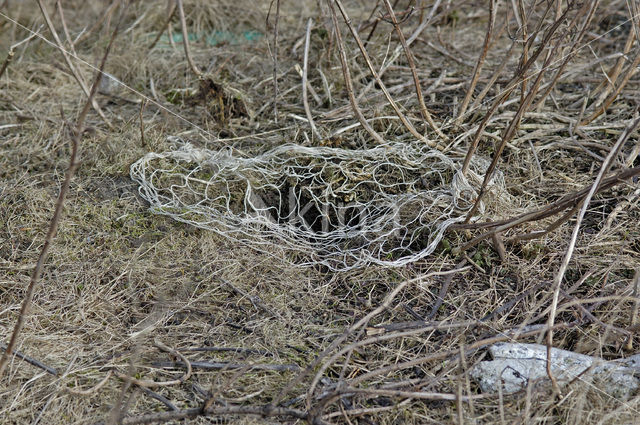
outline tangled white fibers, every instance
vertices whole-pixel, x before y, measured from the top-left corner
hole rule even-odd
[[[459,171],[459,164],[424,143],[390,143],[365,150],[353,150],[325,147],[307,147],[291,144],[282,145],[252,157],[233,154],[227,149],[214,151],[196,148],[173,136],[176,149],[167,152],[147,154],[132,165],[130,171],[132,179],[138,183],[141,196],[150,203],[152,212],[167,215],[176,220],[216,232],[229,238],[256,247],[275,244],[292,252],[295,264],[307,265],[322,264],[332,270],[345,270],[372,264],[400,266],[428,256],[435,250],[448,226],[463,219],[472,205],[487,164],[485,160],[475,160],[466,178]],[[503,187],[502,174],[496,173],[491,185]]]

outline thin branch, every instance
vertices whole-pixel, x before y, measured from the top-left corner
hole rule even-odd
[[[192,71],[198,78],[202,78],[202,73],[198,67],[197,67],[192,58],[189,45],[188,31],[183,7],[183,0],[177,0],[177,6],[179,14],[180,21],[183,38],[183,44],[186,58],[189,65]]]
[[[351,334],[356,330],[366,325],[376,316],[384,311],[386,311],[391,304],[393,300],[407,285],[418,282],[421,282],[431,277],[439,275],[446,275],[463,271],[468,269],[468,267],[463,268],[457,268],[443,272],[433,272],[417,278],[405,281],[400,284],[386,296],[383,302],[375,309],[369,313],[346,331],[341,337],[335,339],[329,348],[322,352],[312,364],[315,369],[319,362],[331,352]],[[307,391],[307,406],[310,410],[309,402],[314,391],[324,373],[335,361],[339,356],[335,354],[319,368]],[[344,354],[343,349],[338,353]],[[348,347],[347,351],[354,349]],[[308,366],[307,370],[311,369]]]
[[[430,147],[434,148],[438,147],[443,148],[438,143],[429,140],[419,133],[411,123],[407,119],[391,96],[388,90],[375,69],[367,52],[344,7],[341,0],[333,0],[340,11],[344,20],[359,48],[367,66],[371,73],[387,100],[389,104],[394,110],[399,119],[411,134],[419,140],[425,141]]]
[[[450,350],[444,351],[431,354],[408,361],[391,364],[362,374],[348,381],[349,385],[354,386],[378,376],[413,367],[426,363],[445,359],[460,353],[458,348]],[[547,328],[544,327],[528,331],[519,332],[514,335],[505,333],[476,341],[467,347],[466,354],[469,355],[475,352],[480,348],[499,342],[508,341],[515,341],[519,339],[537,335],[544,332]],[[560,323],[554,325],[553,330],[574,328],[574,324]]]
[[[635,272],[634,277],[632,281],[633,289],[633,297],[634,299],[633,306],[630,312],[630,324],[629,329],[632,329],[636,327],[638,320],[638,313],[640,306],[640,268],[637,268]],[[629,336],[624,348],[629,351],[633,350],[633,334]]]
[[[78,396],[89,396],[94,394],[102,388],[108,381],[113,374],[110,370],[100,382],[94,386],[88,389],[84,390],[80,390],[76,388],[67,387],[65,391],[70,394]]]
[[[626,73],[616,88],[609,96],[599,108],[595,111],[587,118],[578,124],[578,126],[582,126],[587,125],[604,113],[615,100],[629,81],[633,75],[637,72],[637,69],[640,64],[640,53],[637,53],[633,61],[628,67]]]
[[[309,106],[307,88],[308,64],[308,59],[310,39],[310,33],[313,21],[310,17],[307,22],[304,51],[303,64],[302,89],[303,103],[306,115],[314,137],[319,140],[322,139],[315,125],[311,111]]]
[[[175,0],[169,0],[169,5],[168,9],[167,16],[161,28],[162,28],[158,33],[153,41],[149,46],[149,50],[153,49],[157,43],[160,39],[165,30],[165,29],[169,28],[170,22],[175,14],[177,7]]]
[[[494,30],[496,11],[495,12],[496,0],[489,0],[489,17],[487,29],[481,52],[473,72],[473,75],[465,96],[458,113],[457,121],[460,123],[467,108],[480,75],[481,70],[488,53],[490,41]]]
[[[536,210],[522,214],[513,218],[493,222],[462,224],[453,224],[450,228],[451,230],[462,229],[470,229],[491,228],[492,230],[486,232],[474,238],[470,241],[460,248],[454,248],[453,253],[456,255],[478,244],[479,242],[488,238],[493,234],[507,230],[527,222],[541,220],[559,213],[569,208],[574,208],[581,205],[590,189],[591,184],[581,190],[564,196],[556,201],[546,206]],[[614,175],[603,180],[602,184],[599,185],[598,191],[604,191],[618,184],[624,183],[624,181],[635,176],[640,175],[640,166],[621,171]]]
[[[279,36],[279,29],[280,7],[280,0],[276,0],[272,0],[269,9],[269,14],[274,1],[275,1],[276,5],[275,22],[274,21],[273,36],[274,43],[273,56],[273,73],[274,95],[274,121],[277,125],[278,121],[278,97],[279,93],[278,80],[278,58]],[[269,17],[267,16],[267,22]]]
[[[57,376],[58,374],[57,370],[49,366],[45,365],[45,364],[22,353],[18,351],[14,351],[13,354],[17,357],[34,366],[42,369],[52,375]],[[6,350],[7,345],[3,343],[0,343],[0,350]]]
[[[570,60],[578,53],[577,44],[582,40],[599,4],[600,0],[596,0],[591,3],[591,8],[588,15],[583,24],[581,29],[578,34],[574,39],[570,48],[569,49],[569,53],[565,55],[562,63],[558,68],[553,78],[535,104],[532,109],[536,109],[541,106],[556,84]]]
[[[32,31],[30,35],[26,38],[10,46],[7,56],[4,63],[0,69],[0,78],[2,76],[13,59],[15,53],[15,49],[24,43],[28,42],[32,39],[37,36],[40,29],[38,29],[38,32]]]
[[[107,118],[102,110],[96,101],[94,97],[90,97],[90,88],[88,88],[84,79],[82,76],[74,66],[70,56],[64,47],[57,33],[49,15],[44,5],[41,0],[37,0],[39,6],[42,14],[49,29],[53,36],[58,48],[62,54],[69,69],[72,74],[91,103],[90,105],[98,114],[109,128],[109,129],[114,130],[113,126]]]
[[[9,359],[13,353],[19,335],[28,316],[32,300],[39,283],[50,248],[56,235],[63,210],[64,202],[70,186],[71,181],[79,165],[79,151],[86,117],[91,106],[94,102],[94,98],[109,53],[119,30],[119,25],[117,25],[112,35],[109,43],[102,58],[99,70],[96,74],[85,104],[77,119],[75,128],[71,135],[72,147],[69,164],[60,192],[56,201],[53,217],[51,219],[47,233],[35,267],[32,273],[20,311],[9,342],[0,359],[0,378],[2,377],[7,366]],[[40,0],[37,0],[49,25],[50,21]],[[59,39],[56,34],[56,40],[60,46]]]
[[[625,130],[620,136],[616,143],[611,149],[604,161],[596,178],[584,200],[576,221],[571,237],[559,269],[554,279],[553,298],[547,324],[549,330],[546,337],[547,349],[547,373],[553,384],[557,391],[557,382],[551,370],[551,349],[553,341],[553,329],[559,297],[562,282],[575,248],[579,231],[583,220],[591,200],[597,191],[605,175],[609,170],[618,154],[631,134],[640,124],[640,118],[636,118]]]
[[[141,380],[120,372],[116,371],[114,373],[117,377],[129,383],[137,385],[141,387],[149,388],[168,387],[166,386],[180,385],[190,378],[192,374],[192,369],[191,362],[182,354],[178,351],[169,347],[157,340],[155,340],[154,345],[161,350],[169,353],[176,357],[180,358],[182,360],[182,364],[187,370],[180,378],[173,380],[160,382],[147,380]]]
[[[462,270],[453,270],[455,271],[437,272],[433,272],[402,282],[388,294],[382,304],[359,320],[345,331],[342,335],[334,339],[330,346],[324,350],[297,376],[284,387],[275,398],[274,403],[278,402],[306,376],[314,370],[322,361],[326,357],[354,332],[364,326],[374,317],[382,312],[387,308],[398,293],[408,285],[419,282],[434,276],[441,275],[446,275],[452,272],[459,272]],[[313,388],[309,388],[308,394],[312,394]]]
[[[346,91],[353,111],[357,119],[361,125],[367,132],[377,143],[381,144],[385,143],[384,139],[373,129],[364,116],[358,104],[353,91],[353,85],[348,65],[348,61],[339,27],[335,10],[333,5],[332,0],[328,0],[328,4],[330,9],[336,36],[336,43],[339,53]]]
[[[138,416],[123,418],[121,422],[122,425],[132,425],[160,423],[185,419],[193,419],[199,417],[208,417],[224,415],[255,415],[265,417],[290,417],[296,419],[306,420],[308,416],[307,412],[295,409],[279,407],[275,407],[271,405],[266,405],[262,406],[227,406],[217,407],[205,410],[198,408],[188,409],[169,412],[154,413]],[[324,425],[329,423],[315,417],[317,425]]]
[[[527,112],[536,95],[543,76],[561,44],[561,39],[559,39],[551,50],[530,89],[528,93],[521,102],[519,107],[515,115],[507,128],[503,131],[500,144],[495,151],[491,162],[485,173],[483,181],[477,197],[473,206],[466,215],[465,222],[469,222],[479,207],[485,194],[489,182],[492,178],[498,163],[504,149],[515,135],[519,127],[522,118],[525,112]],[[550,36],[564,19],[571,8],[567,9],[560,19],[556,21],[542,45],[548,45]],[[468,166],[470,159],[468,151],[463,169],[464,174],[465,165]],[[526,70],[523,74],[523,79],[526,74]],[[577,18],[572,21],[573,25]],[[536,53],[541,52],[540,48]],[[534,55],[532,59],[538,55]]]
[[[440,129],[436,124],[430,114],[425,104],[419,79],[413,55],[407,43],[403,33],[398,24],[397,19],[389,0],[382,0],[392,21],[395,30],[399,38],[406,55],[409,66],[411,70],[414,82],[416,94],[420,106],[420,110],[423,118],[428,124],[445,142],[448,138]]]
[[[479,126],[469,147],[462,166],[462,174],[465,175],[468,171],[471,159],[474,154],[484,130],[490,119],[501,104],[507,100],[512,92],[526,75],[528,70],[531,68],[542,52],[550,43],[552,37],[565,19],[570,9],[570,7],[550,26],[538,48],[524,65],[518,68],[515,74],[507,84],[503,92],[496,99],[485,115]],[[538,78],[540,78],[545,69],[544,67],[538,72]],[[546,62],[550,62],[551,57],[548,57]],[[559,40],[555,47],[559,47]],[[479,205],[476,203],[475,209]],[[523,102],[520,107],[524,106]]]
[[[241,369],[252,370],[285,371],[300,371],[300,366],[293,364],[244,364],[224,362],[190,361],[190,366],[195,369],[212,370],[230,370]],[[155,362],[152,366],[159,368],[183,368],[187,366],[184,362]]]
[[[112,15],[116,9],[120,6],[120,0],[114,0],[106,9],[104,12],[100,13],[98,20],[92,25],[92,27],[78,35],[74,41],[74,45],[80,43],[87,39],[96,29],[106,21],[110,20]]]

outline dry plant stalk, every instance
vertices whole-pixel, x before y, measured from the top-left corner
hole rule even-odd
[[[44,5],[41,0],[37,0],[39,7],[47,25],[54,39],[66,62],[69,69],[87,97],[89,99],[90,90],[81,74],[78,71],[74,65],[68,53],[64,47],[54,27],[50,17]],[[113,126],[107,118],[102,110],[94,98],[91,98],[91,106],[98,114],[109,128],[110,130],[114,130]]]
[[[183,0],[177,0],[177,6],[179,14],[180,21],[182,34],[183,38],[183,44],[186,58],[188,63],[191,70],[198,78],[202,78],[202,73],[193,60],[191,54],[189,44],[188,31],[183,6]]]
[[[486,126],[493,115],[497,110],[509,97],[514,89],[521,84],[521,80],[527,78],[527,72],[533,65],[543,51],[546,50],[553,36],[562,23],[565,21],[567,15],[572,8],[568,6],[565,11],[547,30],[537,50],[529,58],[524,64],[519,67],[514,76],[510,79],[502,93],[498,95],[480,123],[464,159],[462,167],[462,174],[467,174],[471,159],[474,154]],[[540,26],[549,9],[549,4],[538,25]],[[538,73],[538,78],[540,78],[545,69],[544,65]],[[551,63],[552,58],[548,55],[545,63]],[[554,49],[558,48],[561,40],[558,40]],[[530,43],[535,37],[530,37]],[[475,205],[473,212],[477,209],[477,205]],[[513,131],[517,130],[517,124]],[[521,100],[521,107],[524,103]],[[527,112],[523,110],[522,113]]]
[[[595,93],[601,92],[594,103],[594,106],[599,106],[610,93],[616,82],[624,65],[629,60],[626,56],[630,52],[635,40],[635,31],[629,31],[622,53],[623,55],[618,59],[613,67],[608,71],[600,84],[592,91]]]
[[[311,28],[313,20],[310,17],[307,22],[304,51],[303,64],[302,89],[302,96],[303,104],[308,121],[312,131],[313,136],[318,140],[322,139],[315,125],[311,111],[309,106],[307,89],[308,73],[308,60]]]
[[[640,267],[635,272],[632,282],[633,288],[633,297],[634,299],[633,306],[630,313],[630,324],[629,328],[633,329],[637,326],[638,318],[638,314],[640,306]],[[624,348],[629,351],[633,350],[633,333],[629,335],[629,336]]]
[[[180,385],[190,378],[192,374],[192,366],[190,361],[180,352],[171,348],[156,339],[153,344],[161,350],[167,352],[173,356],[181,359],[187,370],[184,374],[177,379],[168,381],[156,382],[158,381],[143,380],[132,377],[126,374],[115,371],[114,374],[119,378],[129,383],[146,388],[154,388]]]
[[[542,106],[542,105],[557,83],[559,79],[562,75],[567,65],[574,57],[578,51],[578,43],[584,38],[589,24],[591,23],[596,10],[599,5],[600,0],[596,0],[591,3],[591,7],[581,29],[574,38],[572,43],[568,50],[568,53],[564,55],[564,59],[554,75],[532,109],[537,109]]]
[[[274,1],[276,3],[276,7],[275,20],[273,30],[273,40],[274,44],[273,55],[273,73],[274,95],[273,103],[274,105],[274,121],[277,125],[278,121],[278,98],[279,94],[278,79],[278,58],[279,36],[279,29],[280,7],[280,0],[271,0],[269,8],[269,14],[270,14]],[[269,15],[267,16],[267,24],[269,19]]]
[[[353,85],[350,72],[348,65],[348,61],[345,49],[332,0],[328,0],[328,4],[330,9],[336,36],[336,45],[338,49],[345,85],[345,88],[353,111],[360,124],[375,141],[380,144],[384,144],[384,139],[373,129],[364,116],[357,102],[353,89]]]
[[[7,57],[0,68],[0,79],[8,67],[12,60],[15,54],[15,49],[21,45],[28,42],[32,39],[37,36],[37,32],[32,32],[28,37],[10,46]]]
[[[432,272],[414,279],[406,280],[398,285],[386,296],[384,301],[379,306],[359,320],[345,331],[342,335],[333,340],[329,347],[322,351],[314,360],[310,365],[301,372],[282,389],[276,397],[273,402],[275,404],[279,403],[284,397],[288,393],[319,365],[322,361],[353,333],[367,325],[371,319],[387,309],[393,300],[405,287],[425,280],[434,276],[443,275],[460,272],[467,269],[458,269],[442,272]],[[310,397],[319,381],[325,368],[323,366],[317,373],[307,392],[307,408],[310,409]]]
[[[54,213],[51,219],[44,243],[31,276],[21,308],[9,342],[0,359],[0,378],[2,377],[16,345],[18,337],[28,316],[32,301],[40,280],[49,251],[55,237],[63,211],[64,202],[74,175],[80,163],[79,158],[79,151],[86,117],[94,101],[94,97],[98,87],[108,55],[118,33],[119,25],[117,25],[112,35],[104,54],[86,102],[76,121],[71,137],[72,147],[68,168],[55,205]],[[46,20],[50,22],[42,3],[38,0]],[[59,50],[65,50],[55,35]]]
[[[538,88],[546,71],[554,58],[562,42],[562,36],[557,41],[547,56],[540,71],[538,71],[537,76],[525,98],[521,101],[518,110],[507,128],[502,132],[500,144],[493,155],[493,159],[486,172],[480,190],[473,206],[466,216],[465,222],[468,223],[475,214],[482,200],[486,193],[486,189],[494,173],[502,153],[507,144],[515,135],[519,127],[522,118],[529,108],[538,92]],[[522,75],[521,80],[525,78],[527,69],[530,67],[526,64],[532,64],[540,54],[548,45],[552,36],[566,17],[571,8],[569,6],[558,20],[557,19],[547,32],[541,45],[528,62],[522,67],[518,73]],[[481,124],[468,151],[463,164],[462,171],[464,174],[468,168],[471,157],[479,139],[479,131],[485,127]],[[574,26],[580,14],[577,14],[570,24],[569,30]],[[500,98],[507,100],[504,96]],[[486,119],[482,121],[486,124]]]
[[[107,6],[105,11],[99,14],[99,18],[89,29],[85,31],[77,37],[74,43],[80,43],[84,41],[98,28],[106,21],[109,22],[113,14],[117,9],[120,5],[121,0],[115,0]]]
[[[435,123],[425,104],[419,79],[413,55],[407,43],[403,33],[399,26],[397,19],[389,0],[382,0],[392,21],[395,30],[397,34],[407,58],[408,63],[411,70],[415,88],[415,91],[423,118],[428,124],[438,135],[442,139],[446,141],[448,138]]]
[[[548,331],[546,340],[547,346],[547,373],[554,386],[554,390],[558,391],[557,379],[553,376],[551,369],[551,350],[553,342],[553,330],[561,286],[563,280],[576,245],[579,231],[583,220],[591,200],[597,191],[605,176],[609,171],[620,151],[632,133],[640,124],[640,118],[636,118],[625,130],[621,135],[604,160],[597,176],[588,193],[583,200],[570,240],[564,255],[559,269],[554,279],[553,291],[553,298],[547,324]]]
[[[344,7],[340,0],[328,0],[334,2],[340,11],[344,21],[351,33],[359,48],[363,58],[372,75],[383,93],[389,104],[394,110],[401,122],[410,133],[419,140],[423,140],[432,148],[440,147],[442,150],[442,146],[433,141],[428,140],[416,130],[414,126],[410,123],[402,112],[397,104],[393,99],[385,85],[382,81],[377,71],[376,71],[366,50]]]
[[[529,44],[531,40],[528,39],[528,17],[524,9],[523,0],[517,0],[517,4],[513,3],[514,7],[514,13],[518,22],[521,35],[523,48],[520,63],[521,66],[527,62],[529,51]],[[527,88],[528,77],[525,73],[521,81],[521,85],[520,102],[523,103],[525,99]],[[550,7],[548,7],[542,19],[538,20],[541,24]],[[559,0],[556,4],[560,4]]]
[[[169,0],[168,2],[167,15],[161,27],[161,29],[156,36],[153,41],[149,46],[149,50],[153,49],[157,43],[160,39],[165,30],[169,28],[171,20],[175,14],[177,7],[176,0]]]
[[[571,207],[571,210],[543,231],[518,236],[514,236],[511,240],[524,240],[541,236],[554,229],[563,222],[566,222],[583,202],[591,187],[590,185],[572,194],[566,195],[554,202],[546,206],[536,210],[522,214],[511,219],[502,220],[493,222],[457,224],[452,225],[450,229],[472,229],[491,228],[493,229],[476,237],[466,243],[463,247],[454,249],[454,253],[459,253],[469,249],[484,240],[490,237],[494,234],[506,231],[519,225],[529,222],[538,221],[557,214]],[[634,168],[623,170],[614,175],[603,180],[599,186],[597,191],[603,191],[620,184],[624,184],[625,180],[640,175],[640,167],[634,167]]]
[[[486,58],[489,48],[490,41],[492,37],[495,23],[496,10],[496,0],[489,0],[489,17],[487,29],[481,52],[475,67],[473,73],[467,92],[459,109],[457,120],[457,123],[460,124],[466,111],[474,91],[476,85],[480,75],[481,70]]]
[[[601,115],[608,109],[622,91],[627,84],[631,78],[637,71],[637,69],[640,64],[640,53],[637,53],[632,63],[627,67],[627,71],[617,87],[616,88],[603,103],[603,104],[594,111],[590,116],[579,123],[579,126],[587,125],[593,121]]]

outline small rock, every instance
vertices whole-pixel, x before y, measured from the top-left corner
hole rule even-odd
[[[504,343],[498,343],[491,346],[489,350],[494,360],[478,362],[470,371],[470,375],[479,385],[483,392],[496,393],[501,384],[503,393],[512,393],[525,389],[530,381],[550,383],[546,372],[547,346],[538,344]],[[605,361],[601,359],[560,349],[552,348],[551,353],[551,369],[560,386],[566,385],[574,380],[578,379],[590,387],[595,387],[618,399],[629,399],[640,387],[640,355],[635,355],[628,358],[612,361]]]

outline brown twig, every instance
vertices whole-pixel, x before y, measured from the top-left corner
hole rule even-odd
[[[54,213],[49,225],[45,240],[30,279],[18,317],[9,342],[0,359],[0,379],[4,373],[10,357],[14,352],[14,348],[29,312],[33,297],[38,286],[50,248],[56,235],[63,210],[64,202],[70,186],[71,181],[79,165],[79,151],[86,117],[94,99],[108,55],[118,33],[119,24],[114,31],[100,63],[99,70],[96,74],[85,104],[76,121],[75,127],[71,137],[72,146],[69,165],[55,205]],[[42,3],[38,1],[49,25],[50,21]],[[56,34],[56,41],[60,44]],[[51,24],[52,33],[54,31]]]
[[[286,385],[279,393],[276,397],[274,403],[278,402],[306,376],[310,373],[321,363],[324,358],[332,352],[354,332],[369,323],[372,318],[385,311],[395,297],[408,285],[423,281],[437,275],[445,275],[455,271],[447,271],[445,272],[433,272],[402,282],[387,295],[381,305],[376,308],[359,320],[345,331],[342,335],[334,339],[330,345],[324,350],[297,376]],[[313,383],[307,393],[311,394],[314,389]],[[319,379],[317,374],[314,380],[316,384]],[[456,273],[462,270],[455,270]]]
[[[106,21],[110,20],[113,13],[120,5],[121,0],[115,0],[107,6],[105,11],[99,14],[99,18],[89,29],[85,31],[74,40],[74,44],[80,43],[87,39],[96,29]]]
[[[341,337],[335,339],[329,348],[323,351],[312,364],[314,368],[331,352],[351,334],[356,330],[368,324],[372,318],[383,312],[388,308],[395,297],[409,284],[418,282],[437,275],[446,275],[461,272],[467,268],[457,269],[457,268],[443,272],[433,272],[421,277],[415,279],[407,280],[400,284],[386,296],[383,302],[375,309],[369,313],[346,331]],[[307,408],[310,409],[310,404],[311,396],[327,368],[331,366],[339,356],[353,349],[347,346],[346,351],[342,350],[330,357],[318,370],[307,391]],[[310,371],[311,364],[305,371]]]
[[[478,244],[479,242],[488,238],[493,234],[498,232],[502,232],[527,222],[536,221],[552,216],[569,208],[574,208],[581,205],[590,189],[591,184],[581,190],[571,194],[566,195],[554,202],[546,206],[536,210],[522,214],[513,218],[493,222],[462,224],[455,224],[449,227],[451,230],[460,229],[469,229],[492,228],[492,230],[486,232],[474,238],[470,241],[460,248],[455,248],[453,252],[456,255]],[[623,182],[630,178],[640,174],[640,166],[634,168],[621,171],[614,175],[603,180],[601,185],[598,187],[598,191],[603,191]],[[528,236],[522,239],[530,239]]]
[[[430,312],[425,319],[429,321],[434,319],[443,303],[454,276],[456,274],[449,274],[445,279],[440,290],[436,300]],[[468,260],[464,259],[456,265],[454,269],[462,269]]]
[[[434,121],[425,104],[419,79],[413,55],[407,43],[403,33],[399,26],[397,19],[389,0],[382,0],[385,6],[393,24],[395,30],[399,38],[407,59],[407,61],[411,70],[415,88],[416,95],[420,106],[420,110],[423,118],[434,131],[445,141],[449,139],[439,128]]]
[[[138,416],[123,418],[121,422],[122,425],[133,425],[157,423],[161,423],[186,419],[194,419],[200,417],[208,417],[226,415],[255,415],[265,417],[289,417],[297,419],[306,420],[308,416],[307,412],[300,410],[269,405],[262,406],[227,406],[217,407],[205,410],[198,408],[188,409],[169,412],[154,413]],[[328,423],[322,419],[316,418],[317,425],[326,425]]]
[[[487,55],[494,28],[496,11],[495,12],[496,0],[489,0],[489,16],[488,25],[483,44],[482,49],[475,67],[473,73],[467,92],[459,109],[457,120],[460,123],[467,108],[480,75],[481,70]]]
[[[543,93],[542,93],[532,109],[536,109],[541,106],[550,93],[552,91],[567,65],[576,54],[578,50],[577,45],[583,38],[599,4],[600,0],[591,2],[591,7],[586,19],[585,19],[581,29],[574,38],[572,44],[569,48],[569,53],[566,54],[561,64],[558,68],[555,74],[547,85]],[[585,5],[589,5],[588,1]],[[576,121],[580,122],[580,118]]]
[[[503,132],[501,136],[501,141],[493,155],[492,161],[487,169],[480,189],[474,204],[467,214],[465,222],[469,222],[479,207],[486,192],[487,187],[492,178],[502,153],[507,145],[515,135],[519,127],[522,118],[524,114],[528,110],[536,95],[545,72],[554,57],[554,53],[557,51],[561,44],[559,39],[553,47],[551,52],[543,63],[542,69],[538,72],[537,76],[525,98],[522,100],[516,113],[509,125]],[[569,11],[569,6],[564,14],[554,24],[551,29],[547,34],[543,43],[545,46],[549,43],[551,34],[553,34]],[[468,152],[463,165],[463,173],[465,166],[469,164],[470,158]],[[536,53],[542,52],[540,48]],[[577,18],[572,21],[573,25]],[[532,60],[538,56],[534,55]],[[523,77],[527,74],[525,70]]]
[[[73,41],[71,38],[66,21],[64,17],[63,8],[62,10],[61,0],[57,0],[55,5],[62,24],[63,32],[67,41],[69,45],[69,49],[73,57],[78,56],[75,50],[75,46]]]
[[[89,396],[94,394],[102,388],[108,381],[112,375],[114,371],[109,371],[102,380],[92,387],[88,389],[84,390],[80,390],[76,388],[68,387],[66,388],[66,392],[73,395],[80,396]]]
[[[635,31],[629,31],[622,52],[622,56],[619,57],[615,64],[606,74],[602,81],[593,91],[594,94],[600,92],[600,94],[594,103],[594,106],[599,106],[610,93],[616,82],[624,65],[628,60],[627,56],[633,46],[635,39]]]
[[[454,394],[417,391],[408,391],[379,389],[361,389],[348,386],[339,389],[335,392],[342,395],[347,394],[354,394],[369,395],[375,397],[381,396],[400,397],[427,400],[456,401],[458,395]],[[495,397],[492,395],[478,394],[459,397],[461,401],[468,402],[472,400],[478,400]]]
[[[334,2],[340,11],[344,21],[351,33],[358,46],[368,68],[383,93],[389,104],[393,109],[400,120],[407,130],[415,137],[419,140],[423,140],[432,148],[438,147],[442,148],[443,147],[433,141],[428,140],[415,129],[415,128],[407,119],[391,96],[386,86],[382,81],[371,61],[366,49],[363,44],[348,15],[341,1],[342,0],[328,0]]]
[[[590,202],[597,191],[606,174],[609,170],[618,154],[631,134],[640,124],[640,118],[637,118],[630,124],[620,136],[606,157],[594,182],[584,199],[580,210],[568,245],[559,269],[554,278],[553,294],[553,298],[547,324],[549,330],[546,337],[547,349],[547,373],[553,384],[555,392],[558,392],[558,386],[557,381],[551,370],[551,351],[553,340],[553,329],[559,297],[562,282],[577,242],[578,233]]]
[[[192,371],[191,362],[182,354],[178,351],[169,347],[157,340],[154,340],[154,345],[161,350],[169,353],[176,357],[180,358],[182,361],[182,365],[186,368],[186,372],[179,378],[174,380],[158,382],[157,381],[143,380],[135,378],[117,371],[114,371],[114,375],[128,383],[134,384],[141,387],[152,388],[164,387],[178,385],[183,383],[191,377]]]
[[[183,6],[183,0],[177,0],[177,6],[179,14],[181,29],[183,37],[183,45],[187,61],[192,71],[198,78],[202,78],[202,73],[193,60],[191,54],[189,44],[188,31]]]
[[[502,61],[496,70],[493,74],[491,78],[478,95],[475,99],[470,108],[468,114],[470,114],[477,111],[479,107],[480,102],[485,98],[489,91],[494,85],[506,67],[508,63],[516,49],[515,48],[517,44],[514,40],[507,51],[503,56]],[[478,115],[474,115],[471,121],[476,121]],[[465,119],[462,116],[461,119]]]
[[[0,69],[0,79],[2,76],[13,59],[15,53],[15,49],[21,45],[28,42],[39,34],[37,31],[33,31],[27,38],[10,46],[7,57],[3,63],[2,67]]]
[[[278,371],[282,372],[287,371],[300,371],[300,366],[293,364],[244,364],[224,362],[191,361],[189,364],[193,369],[214,370],[233,370],[237,369],[256,370]],[[154,362],[152,366],[159,368],[184,368],[188,365],[183,362]]]
[[[346,91],[353,111],[358,121],[365,130],[377,143],[382,144],[384,143],[384,139],[373,129],[364,116],[357,102],[353,89],[353,85],[348,65],[348,61],[339,27],[335,10],[333,5],[332,0],[328,0],[329,9],[330,9],[336,36],[336,43],[339,53]]]
[[[157,393],[148,388],[143,387],[139,387],[141,391],[150,397],[160,402],[166,406],[170,411],[178,411],[179,409],[168,399],[160,394]]]
[[[529,49],[530,46],[528,40],[528,17],[525,12],[524,7],[523,0],[518,0],[516,5],[514,2],[514,12],[519,24],[523,49],[520,62],[521,66],[526,63],[528,59]],[[527,87],[528,77],[525,72],[521,81],[521,95],[520,102],[523,103],[527,92]],[[541,18],[540,23],[543,22]]]
[[[587,125],[604,113],[615,100],[622,91],[627,84],[631,78],[637,71],[637,69],[640,64],[640,53],[637,53],[633,61],[627,68],[626,72],[624,76],[616,88],[603,103],[600,107],[595,110],[590,116],[578,124],[578,126],[582,126]]]
[[[274,104],[274,121],[277,125],[278,121],[278,98],[279,94],[278,79],[278,58],[279,36],[279,29],[280,7],[280,0],[271,0],[269,8],[269,12],[267,16],[267,24],[268,22],[270,14],[274,1],[276,5],[275,19],[273,29],[273,41],[274,45],[273,54],[273,73],[274,95],[273,106]]]
[[[507,84],[503,92],[498,96],[491,106],[481,122],[469,147],[462,166],[462,172],[465,176],[468,171],[471,159],[474,154],[480,139],[488,122],[500,105],[508,99],[513,90],[517,87],[543,51],[549,45],[553,35],[564,21],[571,8],[567,8],[563,14],[549,27],[538,48],[531,56],[527,62],[518,69],[513,77]],[[511,121],[513,125],[508,132],[514,132],[517,128],[516,123],[519,119]],[[525,103],[521,102],[519,114],[525,113]],[[468,218],[474,213],[479,203],[477,201],[474,206],[473,211],[468,214]],[[544,66],[538,73],[538,79],[541,78],[545,70]],[[484,186],[486,186],[487,178],[490,173],[486,173]],[[552,60],[549,56],[546,61],[547,65]],[[555,44],[556,50],[561,42],[560,41]],[[494,154],[494,160],[497,161],[496,157]],[[530,93],[535,92],[530,89]]]
[[[58,374],[57,370],[51,367],[46,365],[41,362],[26,355],[18,351],[14,351],[13,354],[17,357],[34,366],[40,368],[44,370],[52,375],[57,376]],[[7,350],[7,345],[0,342],[0,350]]]
[[[633,306],[630,312],[630,324],[629,328],[631,329],[635,328],[638,321],[638,313],[640,306],[640,268],[637,268],[634,275],[632,282],[633,288],[633,297],[634,299]],[[629,336],[624,348],[629,351],[633,350],[633,334]]]
[[[144,121],[143,116],[144,110],[147,104],[147,99],[143,99],[144,100],[140,103],[139,116],[140,130],[141,142],[141,146],[144,148],[148,147],[146,145],[144,131]]]
[[[149,46],[149,50],[153,49],[157,43],[160,39],[165,30],[169,27],[171,20],[175,14],[177,7],[176,0],[169,0],[167,16],[161,28],[162,28],[158,33],[151,44]]]
[[[382,19],[377,17],[371,25],[371,29],[367,37],[365,38],[364,45],[367,46],[376,30],[379,23]],[[375,13],[378,7],[378,3],[376,0],[376,3],[367,20],[370,21],[373,16]],[[394,9],[396,7],[399,0],[395,0],[393,5]]]
[[[350,386],[354,386],[378,376],[413,367],[430,362],[445,359],[460,353],[458,348],[431,354],[408,361],[396,363],[376,369],[360,375],[349,381]],[[546,331],[546,326],[541,328],[517,333],[513,335],[505,334],[491,337],[479,340],[467,346],[466,354],[469,355],[475,352],[479,349],[498,342],[509,341],[513,341],[518,339],[540,334]],[[555,324],[553,330],[568,329],[574,326],[573,324],[560,323],[562,324]]]
[[[304,51],[303,62],[302,89],[302,94],[303,104],[308,121],[314,137],[318,140],[322,139],[315,125],[311,111],[309,106],[307,90],[308,62],[309,49],[310,41],[310,36],[311,28],[313,20],[310,17],[307,22]]]
[[[68,66],[70,71],[89,100],[90,99],[90,105],[102,119],[109,128],[109,129],[114,130],[113,126],[107,118],[93,96],[89,97],[91,91],[82,76],[74,66],[70,56],[64,47],[55,29],[47,10],[41,0],[37,0],[39,7],[47,25],[54,39]]]

